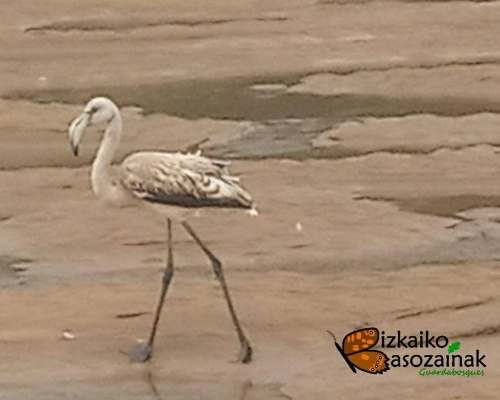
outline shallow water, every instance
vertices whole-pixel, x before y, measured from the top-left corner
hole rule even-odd
[[[484,112],[500,112],[500,103],[479,99],[435,98],[429,99],[379,96],[366,94],[319,95],[308,93],[287,92],[286,88],[299,82],[301,77],[297,74],[269,77],[231,78],[212,80],[195,80],[126,86],[106,86],[81,89],[27,90],[14,91],[3,97],[15,100],[27,100],[42,103],[58,103],[83,104],[93,97],[99,95],[110,97],[121,106],[136,106],[141,108],[144,114],[161,113],[189,120],[207,118],[217,120],[247,121],[249,124],[224,143],[211,143],[203,147],[205,154],[216,157],[252,159],[282,157],[301,159],[314,158],[339,158],[357,155],[356,151],[338,146],[333,149],[314,149],[309,143],[322,132],[339,123],[365,117],[399,117],[415,114],[431,114],[443,116],[458,116]]]
[[[95,95],[109,96],[121,106],[137,106],[143,109],[145,114],[162,113],[187,119],[198,119],[203,118],[241,120],[260,122],[273,120],[325,118],[341,121],[366,116],[383,117],[425,113],[447,116],[455,116],[471,114],[479,112],[500,112],[500,104],[493,103],[488,99],[466,100],[445,97],[433,99],[407,98],[403,96],[395,98],[372,95],[345,94],[341,95],[320,95],[308,93],[290,93],[283,90],[269,91],[253,90],[252,86],[266,84],[276,84],[290,86],[300,81],[301,75],[285,75],[272,77],[233,78],[212,80],[193,80],[129,86],[108,86],[79,89],[64,88],[52,90],[21,90],[12,92],[3,97],[10,99],[22,99],[45,103],[55,102],[75,104],[83,104]]]

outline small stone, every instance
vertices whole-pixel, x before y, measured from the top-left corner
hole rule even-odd
[[[68,330],[64,330],[62,334],[62,338],[65,340],[74,340],[76,338],[75,334]]]
[[[302,224],[299,222],[298,221],[295,225],[295,229],[297,233],[298,233],[302,232],[303,228]]]

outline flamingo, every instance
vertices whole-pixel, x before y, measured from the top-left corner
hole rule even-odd
[[[140,362],[148,361],[152,357],[154,342],[165,298],[174,273],[172,230],[172,222],[181,224],[209,259],[216,277],[220,283],[240,344],[239,362],[246,363],[251,362],[253,352],[252,347],[240,323],[234,307],[224,275],[222,263],[199,237],[186,219],[196,210],[219,208],[247,210],[251,215],[257,215],[256,206],[250,195],[239,183],[239,179],[230,175],[228,171],[229,162],[202,157],[200,153],[188,154],[146,151],[133,153],[125,158],[120,165],[111,165],[122,136],[122,117],[119,109],[110,99],[103,97],[95,97],[86,104],[82,113],[71,122],[69,129],[69,142],[74,155],[78,157],[78,150],[86,128],[91,125],[105,125],[104,133],[91,170],[91,181],[92,189],[96,196],[103,201],[118,207],[131,206],[145,207],[153,210],[167,221],[167,234],[168,249],[166,267],[163,274],[161,289],[148,341],[143,343],[138,343],[129,351],[128,355],[131,361]]]

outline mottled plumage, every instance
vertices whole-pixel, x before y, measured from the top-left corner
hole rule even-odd
[[[141,152],[130,155],[122,164],[120,170],[120,183],[135,196],[146,201],[189,208],[214,207],[228,207],[250,209],[254,206],[251,196],[239,185],[238,179],[229,175],[227,162],[209,159],[198,154],[175,154],[155,152]]]

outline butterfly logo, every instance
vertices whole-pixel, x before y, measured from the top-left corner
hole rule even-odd
[[[340,353],[353,372],[356,373],[356,368],[362,371],[373,374],[381,374],[389,369],[388,360],[387,355],[380,351],[376,350],[368,350],[376,345],[379,339],[379,332],[377,328],[371,327],[354,331],[345,336],[342,343],[342,347],[337,343],[335,335],[327,329],[327,331],[333,338],[337,349]]]

